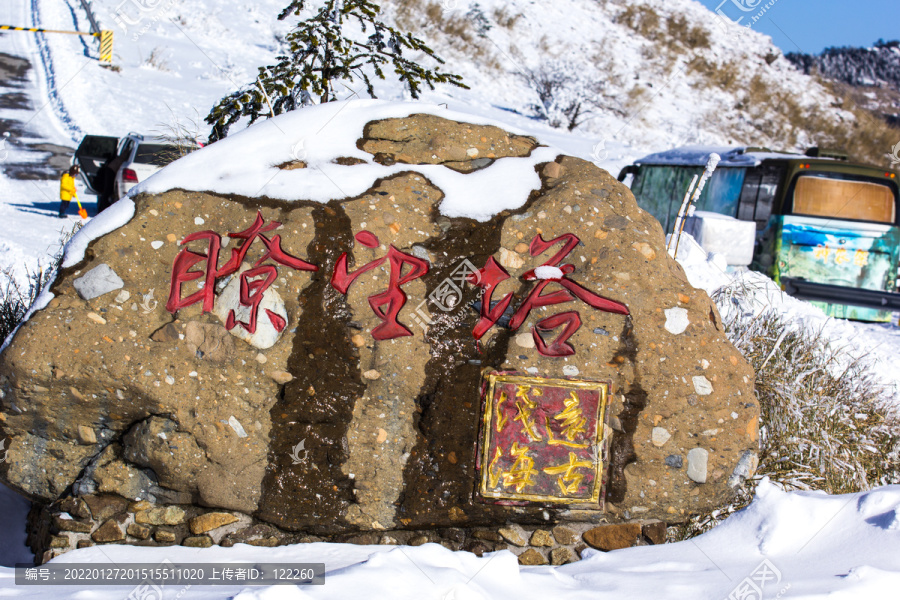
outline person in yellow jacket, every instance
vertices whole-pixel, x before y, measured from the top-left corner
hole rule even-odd
[[[79,166],[73,165],[70,169],[63,173],[60,183],[60,200],[59,217],[64,218],[68,207],[73,197],[77,200],[77,192],[75,184],[75,178],[79,173]]]

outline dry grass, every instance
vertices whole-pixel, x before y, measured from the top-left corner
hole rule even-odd
[[[616,21],[628,27],[649,40],[655,40],[660,37],[661,29],[661,20],[659,14],[653,9],[648,6],[629,4],[625,8],[617,17]]]
[[[2,345],[21,323],[39,296],[55,277],[56,272],[63,259],[65,246],[71,238],[84,224],[77,222],[70,233],[65,234],[60,240],[59,250],[53,256],[49,266],[40,268],[36,271],[27,271],[25,284],[20,283],[9,269],[0,272],[0,277],[3,281],[3,287],[0,293],[0,345]]]
[[[853,357],[846,348],[834,347],[822,333],[797,328],[778,314],[770,311],[752,319],[751,301],[754,290],[732,285],[719,290],[712,295],[723,313],[728,337],[753,366],[756,373],[756,393],[761,413],[759,467],[755,478],[749,482],[728,507],[695,517],[689,522],[670,529],[670,539],[687,539],[710,529],[729,515],[747,505],[760,478],[766,476],[786,489],[820,490],[832,494],[852,493],[900,481],[900,411],[873,377],[864,357]]]

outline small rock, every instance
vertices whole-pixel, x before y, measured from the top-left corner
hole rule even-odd
[[[378,380],[381,376],[380,372],[374,369],[366,370],[362,375],[365,379],[372,380]]]
[[[549,531],[539,529],[534,531],[529,541],[529,545],[537,547],[551,547],[555,545],[553,537]]]
[[[642,535],[646,538],[654,545],[664,544],[666,542],[667,532],[667,526],[665,522],[661,521],[654,521],[650,522],[645,522],[642,526]]]
[[[569,377],[573,377],[578,376],[580,372],[577,366],[573,365],[565,365],[562,370],[564,375]]]
[[[83,548],[92,547],[95,543],[90,540],[79,540],[76,545],[76,548],[79,549]]]
[[[711,382],[704,376],[693,376],[692,380],[694,388],[697,394],[701,396],[705,396],[709,395],[713,392],[713,388]]]
[[[285,371],[272,371],[269,375],[275,382],[283,386],[293,380],[293,375]]]
[[[127,526],[126,533],[129,535],[138,539],[145,540],[149,538],[150,534],[150,528],[145,526],[134,523],[132,523]]]
[[[131,295],[127,290],[123,290],[114,298],[116,302],[121,304],[126,302],[130,299]]]
[[[110,292],[124,287],[124,283],[108,264],[103,263],[89,271],[79,278],[73,281],[73,285],[80,296],[85,300],[91,300]]]
[[[110,519],[105,522],[91,535],[91,539],[96,542],[101,543],[121,541],[125,539],[125,534],[117,522],[113,519]]]
[[[151,247],[155,250],[157,250],[163,246],[165,242],[164,242],[160,240],[156,240],[151,242]]]
[[[195,225],[203,225],[205,222],[203,218],[198,216],[199,217],[195,217],[194,221]]]
[[[185,538],[182,542],[182,545],[186,547],[199,548],[210,548],[213,544],[213,540],[208,536],[202,535],[204,536],[194,536]]]
[[[386,441],[388,436],[387,431],[381,428],[379,428],[377,432],[376,442],[380,444]]]
[[[751,478],[755,473],[759,464],[759,459],[756,453],[748,450],[743,453],[731,476],[729,478],[727,483],[729,487],[733,488],[742,485],[744,481]]]
[[[710,367],[710,363],[709,361],[705,359],[701,359],[700,363],[702,369],[706,370]]]
[[[258,353],[255,358],[258,363],[260,364],[264,364],[267,362],[267,358],[264,354],[260,353]]]
[[[107,323],[106,319],[98,314],[93,312],[89,312],[86,316],[90,320],[102,325],[104,325]]]
[[[516,345],[523,348],[530,349],[535,348],[535,342],[532,333],[522,333],[515,336],[515,341]]]
[[[93,525],[89,522],[84,522],[62,518],[59,514],[53,517],[53,524],[61,531],[79,533],[90,533]]]
[[[235,522],[240,519],[232,514],[223,512],[210,512],[190,519],[189,523],[190,529],[193,534],[200,534],[208,532],[218,528]]]
[[[86,445],[92,445],[97,443],[97,439],[95,431],[91,428],[83,425],[78,425],[78,433],[79,443]]]
[[[399,545],[399,541],[395,538],[388,535],[384,535],[379,542],[380,545]]]
[[[551,550],[551,564],[556,566],[571,563],[577,561],[577,558],[572,550],[568,548],[559,547]]]
[[[157,508],[141,511],[135,513],[135,522],[140,524],[159,525],[177,525],[183,523],[185,519],[185,511],[178,507],[171,506],[163,508]]]
[[[558,178],[562,173],[562,166],[555,162],[550,162],[545,165],[543,172],[544,176],[548,178]]]
[[[674,335],[678,335],[684,332],[690,324],[688,317],[688,311],[683,308],[673,308],[665,310],[666,320],[665,329]]]
[[[499,529],[498,532],[506,541],[516,546],[523,547],[527,544],[527,538],[523,529],[517,525],[511,525],[511,526]]]
[[[132,502],[127,506],[127,511],[133,513],[146,510],[153,508],[153,504],[148,501],[144,500],[139,500],[141,501]]]
[[[700,448],[694,448],[688,452],[687,457],[688,462],[687,467],[687,476],[692,480],[698,483],[706,483],[707,479],[707,469],[709,453],[706,449]]]
[[[497,532],[488,530],[477,530],[471,535],[476,539],[488,541],[493,542],[500,542],[503,538]]]
[[[163,343],[169,343],[179,341],[180,338],[178,329],[174,324],[169,323],[154,331],[149,338],[153,341]]]
[[[365,339],[362,335],[358,334],[356,334],[351,337],[351,342],[357,347],[363,347],[365,344]]]
[[[68,549],[70,544],[68,536],[52,536],[50,542],[50,548],[55,549]]]
[[[519,564],[527,566],[545,565],[549,563],[546,558],[539,552],[532,548],[530,548],[518,556],[518,560]],[[550,164],[556,164],[555,162]]]
[[[478,157],[479,153],[478,149],[474,147],[470,147],[466,152],[467,156],[470,158],[474,158]]]
[[[229,417],[228,423],[231,428],[235,431],[239,438],[244,438],[248,437],[248,435],[240,422],[239,422],[233,415]]]
[[[86,496],[84,499],[95,521],[103,521],[125,512],[129,502],[126,499],[119,496],[108,494]]]
[[[524,259],[519,256],[518,254],[503,247],[499,248],[499,258],[498,262],[504,267],[508,269],[520,269],[525,263]]]
[[[518,254],[523,254],[529,251],[529,246],[523,242],[519,242],[514,248],[515,252],[520,253]]]
[[[168,242],[173,243],[175,243],[177,240],[175,234],[171,233],[169,234],[168,234],[166,238]]]
[[[659,447],[664,446],[671,437],[671,435],[665,428],[659,427],[654,427],[651,434],[651,440],[654,446]]]
[[[72,497],[61,500],[59,506],[60,510],[68,513],[72,516],[79,519],[88,519],[93,518],[86,503],[81,498],[70,498]]]
[[[420,546],[425,544],[429,542],[429,538],[423,534],[418,536],[414,537],[409,540],[408,545],[413,546]]]
[[[650,245],[645,242],[636,242],[631,246],[643,255],[643,256],[649,260],[653,260],[656,256],[656,252]]]
[[[605,551],[609,551],[631,547],[639,540],[642,534],[642,529],[640,523],[621,523],[623,524],[606,525],[600,526],[587,531],[582,536],[585,542],[594,548]]]
[[[557,543],[563,545],[570,545],[575,544],[578,540],[578,536],[575,531],[565,526],[560,525],[553,528],[552,533]]]
[[[683,457],[679,455],[670,455],[665,458],[665,464],[670,467],[679,469],[683,467]]]
[[[176,536],[174,532],[168,530],[160,529],[155,532],[153,537],[157,542],[164,543],[174,543],[176,540]]]

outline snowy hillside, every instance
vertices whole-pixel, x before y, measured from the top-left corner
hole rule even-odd
[[[503,0],[403,0],[383,3],[386,19],[423,37],[472,88],[470,92],[445,86],[425,95],[426,100],[449,103],[451,108],[499,117],[525,128],[548,130],[547,121],[558,121],[564,132],[569,123],[563,113],[574,105],[580,106],[582,121],[574,132],[581,141],[557,142],[566,149],[597,160],[612,170],[641,155],[683,143],[751,144],[801,150],[822,140],[812,128],[821,121],[841,128],[854,120],[851,114],[831,106],[836,102],[825,89],[794,69],[766,35],[726,28],[713,13],[694,0],[602,0],[558,0],[552,3]],[[115,70],[102,69],[95,60],[97,44],[68,36],[46,36],[46,51],[54,67],[42,77],[51,94],[65,87],[54,113],[73,142],[84,132],[121,135],[129,131],[153,132],[175,121],[201,120],[221,96],[253,82],[258,66],[272,63],[291,20],[276,21],[285,0],[264,0],[248,5],[230,1],[196,0],[122,3],[115,0],[93,0],[101,27],[116,31]],[[19,17],[48,28],[88,28],[79,0],[30,0],[30,9]],[[377,86],[378,97],[402,100],[404,93],[393,81]],[[556,100],[542,102],[537,89],[550,84]],[[771,99],[785,95],[795,100],[790,104],[772,104]],[[343,98],[361,90],[348,85]]]

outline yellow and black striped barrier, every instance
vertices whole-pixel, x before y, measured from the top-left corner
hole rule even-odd
[[[108,65],[112,63],[113,43],[113,36],[114,32],[111,30],[103,30],[98,33],[37,28],[31,28],[6,25],[0,25],[0,30],[31,32],[42,33],[57,33],[96,37],[100,38],[100,58],[99,60],[101,64]]]

